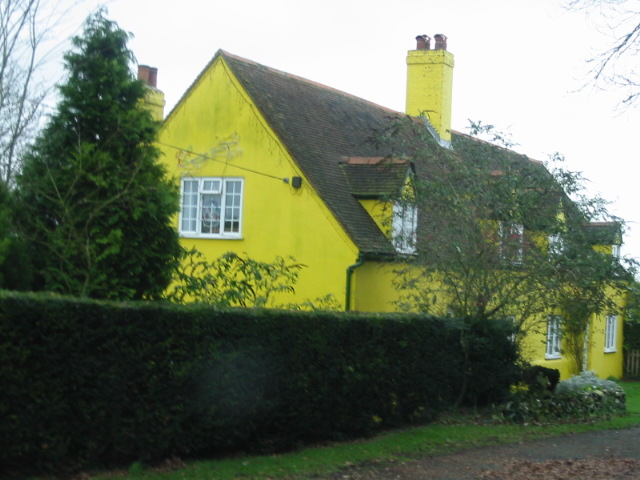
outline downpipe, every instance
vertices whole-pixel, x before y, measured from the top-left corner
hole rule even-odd
[[[352,277],[355,270],[365,262],[364,257],[360,252],[357,259],[355,263],[347,267],[346,272],[346,281],[345,308],[345,312],[349,312],[351,309]]]

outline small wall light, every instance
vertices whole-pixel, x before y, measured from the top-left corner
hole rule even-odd
[[[292,181],[291,183],[293,187],[293,188],[298,189],[301,187],[302,183],[302,178],[298,176],[294,176],[293,178],[292,176]]]

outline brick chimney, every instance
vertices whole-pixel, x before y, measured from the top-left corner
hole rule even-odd
[[[164,93],[157,88],[157,77],[158,69],[156,68],[145,65],[138,65],[138,79],[142,81],[147,87],[147,93],[145,97],[145,103],[155,121],[162,121],[164,117],[164,107],[166,103],[164,97]]]
[[[426,35],[419,35],[416,39],[416,49],[408,52],[407,61],[407,71],[406,114],[413,116],[424,116],[435,130],[441,144],[449,147],[451,140],[451,114],[454,58],[452,54],[447,51],[447,37],[442,34],[434,34],[435,47],[432,51],[430,47],[431,38]]]

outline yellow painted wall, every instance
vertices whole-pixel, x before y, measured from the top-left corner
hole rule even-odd
[[[399,311],[394,302],[400,299],[400,293],[394,288],[392,283],[394,277],[393,270],[400,265],[388,262],[368,261],[355,270],[353,278],[353,289],[354,295],[352,305],[352,310],[358,311],[371,312],[390,312]]]
[[[394,202],[386,199],[376,198],[371,199],[359,199],[360,203],[372,218],[383,233],[390,239],[392,238],[392,228],[394,209],[399,207],[394,206]],[[414,189],[412,176],[408,176],[401,193],[403,199],[415,199]]]
[[[346,269],[357,261],[358,250],[304,177],[221,58],[219,58],[200,77],[186,96],[166,120],[159,136],[159,145],[170,174],[176,181],[185,176],[238,177],[244,179],[242,236],[238,239],[220,239],[182,238],[182,244],[188,248],[195,247],[212,260],[229,251],[244,253],[257,260],[271,261],[277,256],[292,256],[307,267],[301,272],[295,295],[277,299],[276,303],[300,303],[332,294],[340,305],[345,305]],[[401,296],[392,285],[394,264],[368,260],[353,270],[351,288],[351,309],[356,311],[387,312],[398,311],[395,303]],[[601,317],[591,333],[592,349],[589,356],[591,368],[601,376],[621,376],[622,326],[618,330],[619,351],[615,354],[603,354],[603,326]],[[570,362],[566,357],[556,360],[544,360],[546,330],[531,334],[526,339],[533,362],[561,370],[563,378],[569,377]],[[388,205],[375,200],[361,202],[383,230],[389,232],[384,219],[390,215]],[[302,188],[296,189],[281,179],[302,176]],[[205,159],[190,152],[204,153],[212,158]]]
[[[622,316],[618,314],[617,325],[616,352],[604,353],[605,327],[606,315],[599,315],[592,323],[590,334],[589,369],[595,372],[599,377],[603,378],[614,377],[620,379],[623,375],[623,335]]]
[[[277,299],[281,303],[294,302],[299,303],[332,294],[340,304],[344,303],[347,266],[354,263],[359,252],[299,170],[222,59],[218,58],[202,75],[187,95],[166,120],[159,136],[159,144],[170,173],[178,181],[183,176],[206,177],[240,177],[245,179],[242,214],[242,237],[238,239],[220,239],[182,238],[181,243],[188,248],[195,247],[212,260],[229,251],[244,253],[257,260],[271,261],[277,256],[294,256],[297,261],[307,266],[301,272],[294,297]],[[302,176],[302,188],[296,189],[281,179]],[[212,154],[213,158],[205,160],[187,151]]]
[[[352,309],[356,311],[390,312],[399,311],[396,303],[402,295],[391,286],[394,276],[393,270],[399,267],[394,263],[368,261],[356,269],[353,276],[353,288],[354,294]],[[594,371],[599,377],[604,378],[612,377],[621,378],[623,373],[622,349],[623,341],[621,316],[618,316],[617,335],[617,348],[615,353],[604,353],[604,339],[605,315],[599,315],[592,319],[589,336],[590,340],[590,348],[588,356],[588,370]],[[527,333],[523,340],[521,350],[525,359],[536,365],[540,365],[559,370],[562,379],[568,379],[573,375],[573,360],[565,352],[560,358],[545,360],[546,342],[546,319],[530,320],[530,325],[525,326]]]
[[[618,314],[616,340],[616,352],[605,353],[604,348],[606,315],[594,315],[591,320],[589,331],[589,347],[586,370],[594,371],[601,379],[610,377],[621,378],[623,374],[623,353],[622,316]],[[523,357],[533,364],[560,370],[562,380],[569,378],[574,374],[574,363],[570,356],[564,352],[560,358],[554,359],[545,359],[546,343],[546,320],[531,320],[536,323],[535,327],[527,329],[527,335],[523,340],[522,349]]]
[[[403,265],[386,262],[368,261],[354,271],[352,286],[354,294],[352,304],[352,309],[358,311],[389,312],[398,311],[397,302],[401,299],[402,293],[393,288],[394,271]],[[604,353],[605,323],[606,315],[599,315],[592,318],[589,332],[590,346],[587,361],[587,370],[593,370],[600,378],[607,378],[611,376],[621,379],[623,372],[622,348],[623,343],[622,328],[622,317],[618,315],[617,335],[616,339],[617,343],[616,353]],[[521,351],[524,358],[534,364],[560,370],[562,380],[572,377],[574,367],[573,360],[564,352],[560,358],[545,359],[547,329],[546,331],[546,318],[530,319],[523,329],[526,333],[522,340]],[[435,315],[446,313],[433,311]]]
[[[525,336],[522,340],[521,351],[523,358],[533,364],[542,366],[560,371],[561,379],[567,379],[572,376],[573,366],[573,361],[568,355],[563,353],[560,358],[545,359],[547,333],[546,319],[532,319],[524,326]]]
[[[391,202],[387,202],[376,199],[361,199],[360,202],[368,213],[374,220],[380,229],[387,237],[391,237],[393,207]]]

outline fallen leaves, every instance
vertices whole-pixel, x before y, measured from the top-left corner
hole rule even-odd
[[[640,461],[634,459],[602,458],[596,459],[566,460],[550,460],[538,462],[527,460],[518,460],[507,463],[503,469],[486,471],[478,477],[483,480],[565,480],[569,478],[574,478],[582,480],[608,480],[631,479],[640,479]]]

